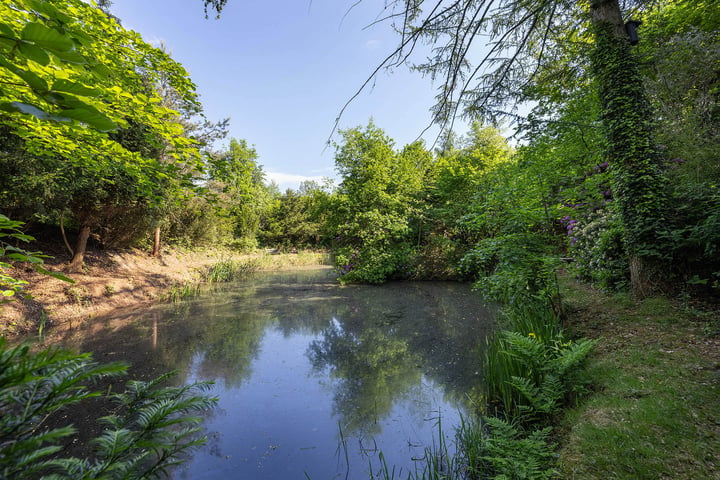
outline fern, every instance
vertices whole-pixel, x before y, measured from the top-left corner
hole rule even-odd
[[[100,392],[91,390],[89,386],[101,379],[122,374],[128,368],[122,364],[99,365],[87,354],[75,354],[58,349],[46,349],[32,354],[27,344],[7,349],[5,339],[0,340],[0,454],[0,478],[27,479],[40,477],[51,480],[88,478],[119,479],[137,479],[156,478],[168,472],[168,468],[179,463],[189,450],[204,442],[200,434],[201,413],[213,407],[218,400],[204,394],[210,387],[210,383],[200,383],[178,387],[161,387],[171,374],[167,374],[148,382],[129,381],[125,392],[108,396],[118,405],[117,413],[97,420],[109,427],[91,443],[96,446],[93,458],[60,457],[61,443],[76,432],[71,426],[49,429],[44,428],[44,423],[62,408],[88,398],[101,396]]]
[[[558,320],[550,307],[534,305],[526,307],[513,307],[512,314],[506,317],[510,326],[518,330],[501,330],[487,342],[485,353],[484,374],[488,399],[500,405],[506,414],[517,416],[527,422],[541,420],[556,411],[571,395],[580,391],[584,385],[577,376],[584,362],[595,344],[592,340],[584,339],[574,342],[565,340]]]

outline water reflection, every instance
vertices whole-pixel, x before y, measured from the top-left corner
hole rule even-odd
[[[177,381],[214,380],[221,405],[205,423],[211,441],[175,474],[179,478],[215,478],[272,479],[303,478],[304,473],[313,479],[342,478],[351,470],[350,478],[362,478],[377,449],[381,449],[388,461],[407,470],[431,438],[439,415],[450,430],[465,402],[466,395],[479,380],[476,348],[491,323],[492,312],[483,309],[481,300],[464,285],[448,283],[398,283],[381,286],[339,286],[327,271],[262,274],[247,282],[226,286],[200,298],[177,305],[166,305],[144,312],[94,323],[95,329],[88,337],[67,337],[64,342],[95,354],[98,360],[124,360],[133,363],[132,375],[147,379],[171,368],[180,371]]]

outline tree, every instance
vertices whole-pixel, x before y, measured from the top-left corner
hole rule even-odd
[[[0,29],[0,122],[22,140],[24,150],[33,155],[63,160],[64,176],[85,191],[94,183],[101,186],[81,208],[105,202],[108,184],[123,185],[116,192],[131,202],[156,203],[184,183],[189,186],[194,171],[202,167],[196,141],[184,136],[175,111],[163,106],[152,86],[162,74],[187,102],[197,104],[194,87],[183,68],[163,52],[148,45],[135,33],[124,29],[103,11],[79,0],[15,0],[1,5]],[[80,239],[71,267],[80,268],[84,243],[98,216],[92,209],[76,215],[80,229]],[[150,150],[139,148],[143,145],[164,145],[164,162]],[[73,187],[65,190],[78,193]]]
[[[218,192],[221,207],[234,221],[236,238],[240,239],[242,248],[254,248],[256,244],[256,235],[259,229],[261,216],[269,200],[264,183],[264,173],[257,161],[258,157],[257,151],[244,140],[231,139],[227,150],[215,153],[209,158],[208,173],[211,188]]]
[[[518,105],[526,99],[535,78],[554,62],[558,46],[569,29],[589,28],[595,44],[591,70],[599,89],[606,135],[609,147],[608,158],[612,164],[616,194],[625,235],[625,244],[630,257],[633,292],[642,296],[650,286],[654,268],[662,252],[655,250],[653,239],[664,220],[664,177],[653,138],[653,126],[638,74],[637,65],[624,25],[618,0],[592,0],[588,3],[568,0],[465,0],[437,1],[395,0],[387,3],[385,19],[392,21],[400,36],[399,46],[381,63],[380,67],[393,67],[409,62],[414,51],[424,40],[433,47],[430,59],[413,67],[441,83],[436,104],[433,108],[434,120],[449,128],[458,114],[491,122],[507,117],[515,118]],[[477,42],[486,38],[486,51],[479,54]],[[627,4],[640,8],[650,2],[638,0]]]
[[[336,210],[333,220],[336,230],[336,262],[341,269],[344,281],[356,281],[379,283],[392,276],[407,277],[413,237],[411,225],[419,223],[420,211],[418,206],[428,155],[420,144],[408,146],[400,153],[395,153],[393,141],[371,121],[365,129],[355,128],[341,132],[344,141],[336,146],[336,167],[342,178],[338,191]]]

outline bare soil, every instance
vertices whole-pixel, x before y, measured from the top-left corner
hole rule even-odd
[[[39,328],[56,330],[76,327],[95,318],[117,312],[124,312],[158,302],[164,292],[173,286],[189,282],[200,281],[201,272],[213,263],[228,256],[227,252],[214,251],[188,252],[165,250],[160,257],[155,258],[140,250],[115,251],[90,251],[86,254],[83,272],[69,275],[75,283],[71,284],[40,273],[23,265],[18,265],[10,275],[28,282],[25,290],[32,298],[18,299],[0,306],[0,334],[10,337],[26,335],[37,332]],[[44,267],[54,271],[62,271],[66,265],[50,258]]]

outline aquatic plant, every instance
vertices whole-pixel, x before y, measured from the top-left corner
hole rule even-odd
[[[379,467],[373,470],[371,464],[370,479],[389,480],[403,479],[410,480],[475,480],[484,479],[543,480],[555,477],[553,446],[550,442],[550,428],[536,428],[526,429],[517,423],[494,417],[485,417],[474,419],[462,417],[453,442],[449,444],[440,422],[438,422],[438,432],[432,445],[425,448],[424,455],[414,471],[402,472],[388,465],[382,453],[378,453]]]
[[[185,281],[185,282],[177,284],[169,288],[161,297],[162,301],[173,303],[181,300],[199,295],[201,291],[201,283],[194,281]]]
[[[209,267],[207,271],[202,276],[204,280],[210,283],[217,283],[228,282],[240,279],[258,270],[260,263],[258,259],[254,258],[248,259],[226,259],[218,262]]]

